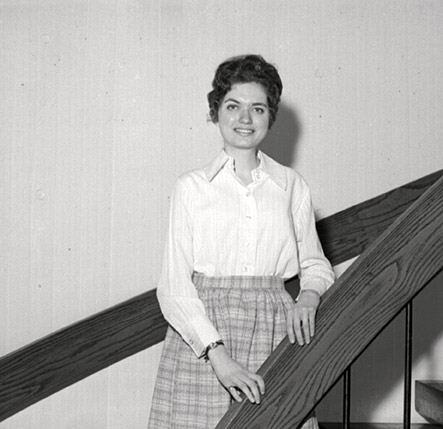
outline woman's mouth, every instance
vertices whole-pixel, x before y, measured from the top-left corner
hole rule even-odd
[[[251,129],[235,128],[234,131],[242,136],[248,136],[253,134],[254,132],[255,131]]]

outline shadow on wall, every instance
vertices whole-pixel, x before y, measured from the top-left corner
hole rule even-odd
[[[262,144],[260,148],[261,150],[280,163],[287,166],[293,166],[296,158],[296,153],[298,146],[298,142],[301,135],[301,126],[296,111],[283,102],[282,102],[279,107],[277,118],[266,139]]]
[[[395,396],[399,385],[403,385],[404,373],[404,311],[388,325],[385,329],[362,354],[352,367],[351,385],[351,420],[365,422],[383,421],[387,422],[401,422],[403,417],[403,396]],[[443,314],[440,309],[443,301],[443,273],[439,274],[414,300],[413,364],[415,369],[417,363],[427,356],[426,379],[441,379],[443,370],[440,356],[433,356],[433,347],[443,333]],[[298,143],[303,131],[296,110],[281,102],[276,122],[261,146],[261,150],[283,165],[294,166],[297,160]],[[321,421],[339,422],[342,418],[342,383],[340,379],[317,408],[318,416]],[[299,293],[299,282],[296,277],[286,282],[286,288],[294,299]],[[419,366],[420,378],[423,371]]]
[[[280,163],[287,166],[293,166],[295,162],[299,139],[301,135],[301,125],[295,110],[283,102],[279,106],[277,118],[266,139],[261,145],[260,149],[275,160]],[[297,276],[285,282],[285,287],[294,300],[298,296],[299,290],[299,280]]]
[[[405,334],[404,319],[404,312],[397,316],[361,355],[352,367],[351,385],[351,421],[370,422],[382,421],[387,422],[401,422],[403,417],[403,396],[395,397],[395,403],[391,403],[399,384],[403,385],[404,373],[404,338]],[[441,379],[443,370],[440,357],[433,356],[433,345],[441,337],[443,330],[443,314],[440,309],[443,301],[443,273],[441,273],[414,299],[413,367],[426,356],[428,365],[426,379]],[[298,144],[302,133],[302,128],[296,110],[281,102],[276,122],[261,147],[264,152],[283,165],[294,166],[297,159]],[[319,405],[317,411],[320,421],[338,422],[342,421],[342,380],[339,380]],[[296,277],[286,282],[286,288],[294,299],[299,293],[299,282]],[[423,370],[418,368],[422,375]],[[413,381],[417,378],[413,375]]]
[[[398,423],[402,422],[403,416],[404,345],[405,329],[405,318],[403,310],[402,312],[361,355],[352,367],[351,384],[351,421]],[[432,379],[441,380],[443,376],[443,366],[442,362],[443,350],[436,350],[436,344],[442,343],[443,329],[443,314],[440,309],[443,301],[443,272],[435,277],[429,284],[413,301],[413,359],[412,390],[416,379]],[[342,381],[340,380],[327,395],[317,408],[317,413],[320,421],[340,422],[342,418]],[[414,423],[414,407],[412,403],[412,419]]]

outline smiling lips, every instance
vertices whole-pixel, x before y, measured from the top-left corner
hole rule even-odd
[[[235,128],[234,131],[242,136],[248,136],[253,134],[254,132],[255,131],[251,129]]]

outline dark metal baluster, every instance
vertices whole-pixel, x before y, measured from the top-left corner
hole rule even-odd
[[[406,306],[406,312],[405,323],[406,327],[405,332],[405,366],[404,389],[404,428],[409,429],[411,422],[411,385],[412,363],[412,310],[413,312],[412,303],[412,299]]]
[[[350,389],[351,391],[351,368],[350,365],[344,373],[343,394],[343,425],[344,429],[350,429],[350,410],[351,394]]]

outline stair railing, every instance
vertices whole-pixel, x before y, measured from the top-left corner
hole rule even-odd
[[[92,374],[163,340],[166,329],[166,323],[162,316],[153,290],[136,297],[52,334],[0,358],[0,422],[16,413],[62,389]],[[442,170],[340,212],[317,223],[318,231],[326,254],[334,266],[358,255],[403,212],[443,175]],[[327,299],[320,313],[324,314],[327,301],[336,302],[336,299]],[[237,410],[232,410],[227,418],[232,419],[232,413],[241,417]],[[274,356],[267,362],[274,362]]]
[[[317,317],[316,336],[307,348],[295,347],[285,338],[259,370],[266,383],[266,394],[262,401],[262,406],[258,407],[248,401],[233,404],[216,429],[254,428],[279,429],[298,428],[313,409],[347,369],[384,328],[408,303],[417,293],[443,269],[443,177],[418,200],[413,204],[383,233],[371,244],[343,275],[326,293]]]

